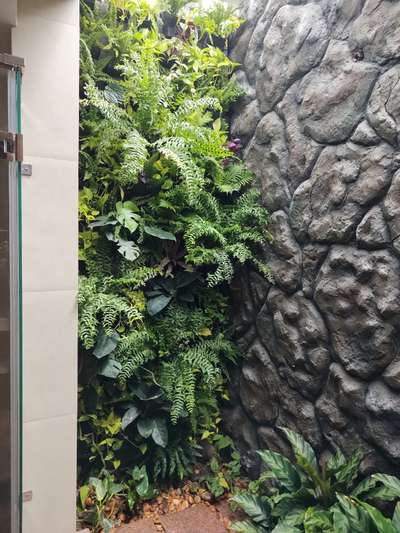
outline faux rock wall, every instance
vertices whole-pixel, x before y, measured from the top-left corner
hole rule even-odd
[[[231,56],[243,65],[237,76],[246,93],[234,112],[232,134],[245,142],[245,159],[259,180],[263,201],[271,216],[272,245],[264,251],[276,281],[272,287],[254,272],[247,272],[235,283],[234,294],[239,311],[235,318],[239,343],[246,356],[236,383],[235,407],[225,412],[228,427],[246,449],[266,447],[287,453],[287,446],[276,427],[287,426],[301,432],[322,454],[338,445],[347,452],[361,446],[367,453],[364,468],[390,468],[400,464],[400,61],[400,0],[252,0],[241,7],[248,21],[236,39]]]

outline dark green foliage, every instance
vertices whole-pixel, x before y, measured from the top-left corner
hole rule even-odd
[[[282,428],[291,446],[296,460],[293,464],[281,454],[266,450],[259,453],[266,468],[259,480],[251,485],[248,492],[238,494],[231,500],[249,516],[248,520],[233,524],[233,530],[244,533],[386,533],[398,533],[400,503],[398,503],[392,519],[388,518],[373,504],[400,500],[400,480],[392,476],[377,474],[360,481],[360,465],[364,455],[358,452],[347,458],[338,450],[321,469],[316,456],[311,446],[300,435]]]

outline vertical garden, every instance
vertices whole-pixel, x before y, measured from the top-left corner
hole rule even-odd
[[[84,503],[90,477],[118,485],[117,490],[125,494],[131,510],[139,499],[154,496],[157,486],[187,477],[207,446],[233,453],[231,440],[220,432],[219,404],[227,395],[228,366],[238,358],[230,322],[229,285],[238,266],[251,263],[267,277],[269,273],[259,254],[267,235],[267,212],[261,207],[257,191],[248,188],[253,178],[240,159],[240,139],[229,139],[227,118],[231,104],[241,95],[232,77],[236,65],[226,56],[229,35],[242,23],[232,11],[219,4],[207,12],[193,5],[182,10],[184,2],[172,1],[162,10],[140,0],[114,0],[105,5],[82,2],[81,79],[80,228],[80,270],[79,473]],[[230,485],[222,475],[217,483],[222,492]]]
[[[278,428],[292,451],[291,460],[269,449],[259,453],[265,470],[257,481],[236,481],[245,477],[233,439],[224,432],[219,409],[229,400],[229,375],[242,358],[234,338],[231,284],[239,270],[253,269],[273,284],[264,249],[272,238],[268,230],[268,214],[261,202],[256,181],[243,162],[241,140],[230,136],[230,114],[242,93],[233,76],[237,66],[229,57],[229,41],[243,23],[233,8],[218,2],[208,9],[187,0],[166,0],[157,4],[143,0],[81,0],[80,237],[78,492],[78,516],[96,532],[107,531],[136,512],[143,501],[154,499],[162,489],[189,480],[213,498],[234,492],[233,505],[242,508],[248,517],[231,528],[246,533],[399,533],[400,525],[400,481],[392,475],[373,475],[366,478],[359,473],[363,454],[356,450],[348,457],[334,448],[330,457],[319,458],[304,438],[285,428]]]

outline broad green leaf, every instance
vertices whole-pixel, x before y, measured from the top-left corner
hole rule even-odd
[[[231,500],[238,505],[253,521],[257,523],[262,524],[268,521],[270,517],[271,509],[267,500],[259,496],[256,496],[249,493],[243,493],[235,495]]]
[[[386,518],[378,509],[364,502],[360,502],[360,504],[366,511],[370,517],[380,533],[398,533],[394,527],[390,519]]]
[[[165,419],[157,418],[154,421],[154,427],[152,433],[152,437],[155,443],[160,446],[164,448],[168,445],[168,431]]]
[[[147,495],[149,488],[149,482],[148,478],[147,473],[146,473],[141,480],[136,486],[136,489],[139,496],[143,498],[144,497]]]
[[[284,428],[280,428],[285,434],[289,441],[291,445],[297,460],[300,466],[309,474],[313,474],[314,476],[318,476],[318,465],[316,456],[314,451],[311,446],[303,437],[296,433],[288,429]]]
[[[103,227],[111,225],[114,226],[117,224],[117,220],[114,219],[112,215],[108,214],[110,215],[96,217],[98,218],[88,225],[88,227],[92,229],[98,227]]]
[[[396,531],[400,532],[400,502],[396,505],[392,521],[392,523]]]
[[[394,498],[400,498],[400,481],[397,477],[383,474],[373,474],[372,478],[383,484],[386,489],[388,489],[389,493],[393,495]]]
[[[296,469],[287,458],[278,453],[268,450],[258,452],[265,465],[270,469],[270,473],[279,481],[281,485],[290,491],[295,491],[299,489],[301,485],[300,477]]]
[[[140,215],[132,211],[137,209],[133,202],[125,201],[127,202],[118,202],[116,205],[116,218],[119,223],[126,228],[132,233],[138,228],[138,222],[140,219]]]
[[[333,519],[334,529],[335,533],[351,533],[351,530],[349,521],[345,514],[343,513],[339,507],[335,506],[333,509]]]
[[[272,531],[272,533],[300,533],[300,529],[296,528],[298,527],[287,526],[283,524],[278,524]]]
[[[153,386],[148,386],[141,384],[131,388],[132,393],[142,400],[146,401],[150,400],[157,399],[163,396],[164,392],[160,387],[155,385]]]
[[[120,341],[120,337],[118,333],[114,331],[111,335],[108,335],[103,331],[100,335],[97,341],[93,354],[99,359],[100,359],[112,353]]]
[[[90,487],[88,485],[84,485],[80,487],[79,492],[80,500],[82,508],[83,509],[85,509],[86,505],[85,503],[90,491]]]
[[[111,497],[123,492],[124,490],[124,486],[121,484],[117,484],[112,482],[109,484],[108,493],[108,497],[111,498]]]
[[[108,378],[115,379],[116,379],[121,371],[122,367],[121,363],[111,358],[108,358],[102,365],[98,372],[98,374]]]
[[[104,499],[106,495],[107,491],[105,482],[104,481],[100,479],[95,479],[97,480],[92,480],[94,481],[94,485],[96,497],[97,501],[101,503]]]
[[[327,473],[332,474],[330,473],[335,473],[346,464],[346,458],[344,454],[342,453],[340,449],[338,449],[335,454],[332,455],[329,459],[327,463],[326,468]]]
[[[363,458],[363,453],[358,449],[345,463],[338,468],[334,474],[338,482],[342,485],[344,489],[349,490],[352,486],[359,474],[360,465]]]
[[[246,520],[241,522],[236,522],[232,524],[231,523],[230,529],[237,532],[242,533],[266,533],[267,529],[263,527],[253,524],[250,520]]]
[[[122,424],[121,426],[124,431],[133,421],[137,419],[141,412],[139,408],[135,406],[133,406],[127,410],[124,415],[122,419]]]
[[[343,495],[337,494],[336,496],[342,511],[345,514],[348,521],[351,533],[369,533],[369,528],[370,520],[368,515],[365,510],[361,508],[357,501]]]
[[[171,301],[173,296],[161,295],[160,296],[156,296],[156,297],[149,300],[148,299],[147,306],[147,310],[150,315],[153,316],[159,313],[166,308]]]
[[[138,258],[140,254],[140,250],[136,243],[132,241],[128,241],[120,238],[117,241],[118,249],[119,253],[128,260],[130,261],[134,261]]]
[[[155,423],[154,419],[146,418],[142,419],[140,419],[137,424],[137,428],[140,435],[144,438],[149,438],[151,435],[153,431]]]
[[[333,525],[331,517],[329,512],[313,507],[309,507],[304,516],[304,525],[305,533],[334,533]]]
[[[160,228],[153,226],[149,226],[145,225],[144,227],[144,231],[149,235],[155,237],[159,239],[164,240],[176,241],[176,237],[171,233]]]
[[[364,499],[367,498],[371,490],[375,488],[378,482],[379,481],[372,476],[365,479],[358,484],[352,492],[351,496],[358,497],[363,496]]]

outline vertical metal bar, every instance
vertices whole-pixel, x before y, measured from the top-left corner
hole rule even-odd
[[[21,491],[20,482],[20,387],[19,383],[20,363],[20,294],[19,253],[20,249],[19,238],[19,194],[18,171],[19,163],[13,160],[9,165],[9,215],[10,269],[10,362],[11,426],[10,430],[11,436],[11,533],[20,533],[20,495]],[[17,94],[16,73],[13,69],[9,71],[9,128],[11,132],[16,132],[18,127],[17,104]]]

